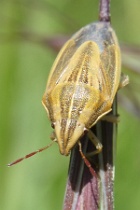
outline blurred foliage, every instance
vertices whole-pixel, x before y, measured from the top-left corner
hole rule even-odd
[[[56,144],[43,153],[10,168],[6,168],[6,164],[15,159],[48,144],[50,140],[51,127],[44,109],[41,104],[41,99],[44,92],[47,78],[49,71],[56,56],[56,52],[39,38],[45,39],[62,35],[71,35],[81,27],[89,23],[98,19],[98,1],[92,0],[39,0],[0,0],[0,88],[1,94],[0,113],[1,117],[0,126],[0,164],[1,168],[0,173],[0,209],[5,210],[29,210],[62,209],[63,200],[67,175],[69,159],[60,155]],[[133,115],[135,112],[135,103],[137,99],[137,106],[139,109],[139,92],[140,88],[139,83],[140,78],[138,73],[136,74],[127,64],[123,70],[124,72],[130,75],[130,84],[133,84],[120,91],[121,98],[128,98],[121,103],[125,108],[119,106],[119,112],[121,116],[121,122],[119,123],[116,165],[115,198],[115,202],[116,210],[125,209],[129,210],[136,209],[140,209],[140,203],[139,199],[140,195],[139,179],[140,173],[140,159],[139,154],[140,148],[139,133],[140,121],[136,116],[140,113]],[[139,11],[140,5],[140,1],[136,0],[120,0],[111,2],[111,10],[112,24],[121,42],[131,44],[140,45],[140,29],[139,25],[140,19],[140,15]],[[134,105],[132,113],[127,105],[131,102]],[[125,61],[129,60],[129,56]],[[138,63],[138,70],[140,68]],[[140,58],[140,53],[138,59]]]

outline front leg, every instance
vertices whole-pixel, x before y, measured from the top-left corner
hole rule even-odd
[[[95,151],[87,153],[86,156],[88,157],[98,154],[102,151],[102,147],[103,147],[101,143],[94,133],[90,130],[89,130],[87,135],[88,135],[89,138],[95,147],[97,149]]]

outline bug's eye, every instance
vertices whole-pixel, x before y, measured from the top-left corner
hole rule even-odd
[[[51,127],[54,129],[55,128],[55,124],[53,123],[51,123]]]

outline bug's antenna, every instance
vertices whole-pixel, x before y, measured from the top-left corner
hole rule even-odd
[[[53,142],[46,146],[35,151],[28,154],[23,157],[16,160],[6,165],[9,167],[14,165],[24,160],[25,159],[29,158],[35,155],[40,152],[44,151],[45,150],[51,146],[52,146],[53,143],[57,141],[55,140],[57,139],[53,140]]]
[[[111,17],[110,12],[110,0],[100,0],[100,9],[99,16],[99,20],[105,22],[110,22],[110,15]]]

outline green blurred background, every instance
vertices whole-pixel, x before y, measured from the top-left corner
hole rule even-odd
[[[45,111],[41,103],[41,99],[44,92],[49,71],[55,58],[57,53],[45,43],[45,38],[50,38],[59,35],[71,35],[81,27],[89,23],[98,19],[98,0],[93,0],[0,0],[0,97],[0,176],[0,210],[55,210],[61,210],[62,206],[68,169],[69,159],[60,155],[56,144],[44,152],[10,168],[6,167],[6,164],[33,151],[50,143],[50,135],[52,130]],[[140,120],[121,107],[118,108],[121,115],[121,122],[119,123],[118,136],[116,166],[115,197],[115,209],[120,210],[125,209],[130,210],[134,209],[136,210],[140,209],[140,134],[139,136]],[[118,0],[111,3],[112,24],[117,34],[120,41],[137,45],[140,45],[140,0]]]

